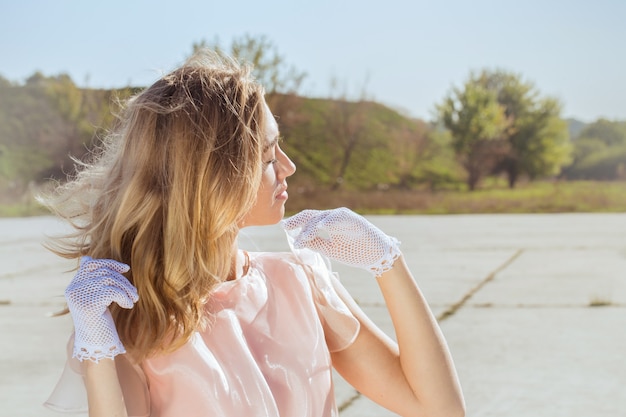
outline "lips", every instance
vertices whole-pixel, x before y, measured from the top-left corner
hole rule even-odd
[[[275,199],[287,199],[288,197],[287,188],[289,188],[285,185],[280,187],[275,195]]]

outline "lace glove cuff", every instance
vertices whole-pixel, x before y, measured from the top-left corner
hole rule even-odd
[[[124,308],[132,308],[138,297],[136,289],[122,274],[130,270],[127,265],[108,259],[93,259],[88,256],[81,258],[79,269],[65,291],[65,295],[75,328],[75,332],[73,356],[82,361],[86,359],[96,362],[104,358],[112,358],[125,351],[117,333],[114,322],[108,307],[113,302]]]

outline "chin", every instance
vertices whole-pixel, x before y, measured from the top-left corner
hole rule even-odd
[[[239,227],[242,228],[253,226],[265,226],[276,225],[284,218],[285,210],[283,206],[279,211],[268,213],[266,215],[253,218],[249,218],[244,221]]]
[[[269,216],[268,217],[267,225],[274,225],[279,223],[284,217],[285,213],[285,209],[284,205],[281,205],[279,210],[273,213]]]
[[[285,211],[284,206],[280,211],[280,213],[273,218],[268,225],[273,225],[277,224],[282,220],[283,220],[285,213]]]

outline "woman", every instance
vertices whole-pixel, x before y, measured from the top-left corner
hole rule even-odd
[[[283,221],[293,251],[289,253],[250,253],[237,249],[237,236],[240,228],[278,223],[283,218],[287,196],[287,178],[295,172],[295,166],[280,147],[278,126],[264,100],[263,89],[250,76],[249,69],[204,51],[129,101],[115,133],[110,135],[93,163],[85,164],[75,179],[59,189],[48,205],[75,227],[75,233],[57,242],[54,250],[63,257],[82,259],[77,273],[65,292],[75,329],[68,366],[47,405],[64,410],[80,407],[80,390],[86,391],[90,416],[337,416],[331,373],[332,366],[359,391],[388,409],[405,416],[457,416],[465,414],[462,394],[446,343],[399,250],[399,242],[348,209],[324,211],[307,210]],[[330,270],[326,257],[371,271],[376,276],[394,324],[398,345],[382,333],[361,311]]]

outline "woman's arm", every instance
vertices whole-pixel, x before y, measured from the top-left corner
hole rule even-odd
[[[122,391],[119,381],[114,359],[103,359],[96,363],[92,361],[86,360],[81,363],[88,397],[89,417],[126,417],[128,416],[124,402]]]
[[[403,416],[443,416],[447,417],[464,416],[465,407],[461,389],[449,350],[438,325],[404,260],[401,256],[394,264],[393,268],[377,278],[378,283],[387,305],[396,333],[398,344],[394,342],[372,323],[365,315],[343,288],[338,288],[339,293],[361,323],[361,330],[354,344],[342,351],[332,354],[333,363],[338,372],[359,391],[381,405]]]
[[[464,401],[450,354],[437,323],[405,262],[399,249],[399,242],[386,234],[361,216],[345,208],[323,211],[305,210],[283,221],[283,226],[289,235],[295,249],[306,247],[317,251],[337,261],[372,272],[376,276],[395,328],[398,344],[394,342],[374,325],[338,283],[338,291],[361,323],[361,329],[355,342],[345,350],[333,354],[333,364],[346,380],[363,393],[387,408],[405,416],[433,416],[450,417],[463,416],[465,412]]]

